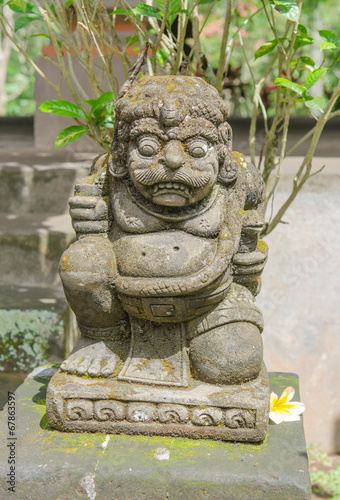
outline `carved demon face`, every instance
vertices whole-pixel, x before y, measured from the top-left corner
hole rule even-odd
[[[176,121],[176,107],[170,114],[172,126],[164,126],[165,117],[159,122],[151,118],[138,120],[131,131],[131,139],[128,150],[127,161],[128,172],[135,187],[148,199],[159,205],[179,207],[193,204],[207,196],[217,179],[219,162],[216,147],[217,135],[212,125],[208,121],[204,124],[200,121],[188,117],[182,124]]]
[[[158,205],[173,207],[180,207],[194,204],[207,196],[217,181],[228,183],[235,181],[238,166],[233,163],[231,156],[231,130],[226,121],[228,111],[227,106],[220,98],[216,90],[199,78],[191,77],[158,76],[143,78],[116,103],[116,126],[111,151],[110,170],[112,175],[117,178],[129,176],[136,189],[147,199]]]

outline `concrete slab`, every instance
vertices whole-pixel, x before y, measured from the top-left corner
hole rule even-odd
[[[40,368],[34,371],[18,389],[15,396],[16,418],[14,436],[10,436],[7,424],[8,406],[2,411],[0,457],[1,497],[8,495],[7,475],[10,471],[7,460],[12,446],[16,459],[14,471],[15,481],[15,498],[21,500],[29,498],[59,500],[87,498],[91,500],[108,498],[132,500],[138,498],[153,499],[218,499],[225,498],[229,500],[300,499],[306,500],[310,498],[310,484],[302,421],[270,425],[268,435],[261,445],[191,440],[178,438],[94,434],[72,434],[53,431],[47,425],[45,411],[46,387],[51,375],[57,370]],[[296,388],[296,399],[299,399],[297,375],[285,373],[270,373],[271,387],[277,394],[290,384]]]
[[[1,282],[20,285],[36,284],[41,285],[59,285],[58,263],[61,255],[75,238],[69,215],[65,214],[58,215],[46,214],[24,214],[19,216],[12,214],[0,214],[0,250],[1,254],[0,267]]]
[[[63,214],[68,207],[67,202],[73,191],[76,179],[87,174],[92,159],[82,160],[71,160],[61,156],[35,154],[25,151],[25,153],[9,154],[3,154],[0,160],[0,212],[17,214],[53,212],[55,214]]]

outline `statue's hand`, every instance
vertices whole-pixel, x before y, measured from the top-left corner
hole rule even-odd
[[[75,195],[69,199],[70,213],[72,220],[72,225],[78,236],[94,234],[107,233],[108,229],[108,200],[106,197],[102,198],[97,196],[89,196]]]
[[[234,281],[245,286],[255,294],[259,292],[260,277],[266,263],[268,254],[268,248],[266,244],[263,240],[259,240],[258,244],[255,250],[250,252],[239,252],[234,255],[233,260],[233,271]]]

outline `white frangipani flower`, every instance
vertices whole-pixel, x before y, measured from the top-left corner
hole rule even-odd
[[[293,387],[287,387],[283,392],[279,399],[275,392],[271,392],[270,399],[270,412],[269,417],[275,424],[279,424],[283,422],[296,421],[301,420],[299,415],[305,411],[305,405],[300,402],[291,402],[292,398],[294,397],[295,391]]]

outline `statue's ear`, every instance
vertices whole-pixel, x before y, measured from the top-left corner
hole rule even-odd
[[[127,149],[128,145],[124,140],[120,140],[119,134],[117,128],[115,128],[114,136],[111,147],[108,157],[108,167],[109,171],[114,178],[122,178],[127,176],[128,172],[126,166]]]
[[[235,160],[231,159],[227,160],[227,162],[226,160],[220,168],[218,176],[218,180],[223,183],[225,184],[229,184],[236,180],[238,173],[239,168],[238,164]]]
[[[230,152],[231,154],[232,148],[232,129],[228,122],[224,121],[218,128],[218,142],[221,144],[225,145]]]
[[[219,171],[218,180],[224,184],[228,184],[232,182],[237,178],[238,172],[238,163],[233,159],[232,154],[232,130],[230,125],[226,121],[219,126],[218,131],[218,136],[219,148],[218,152],[219,156]]]
[[[127,176],[128,172],[124,163],[116,160],[113,158],[111,154],[110,154],[108,162],[109,171],[114,178],[122,178]]]

